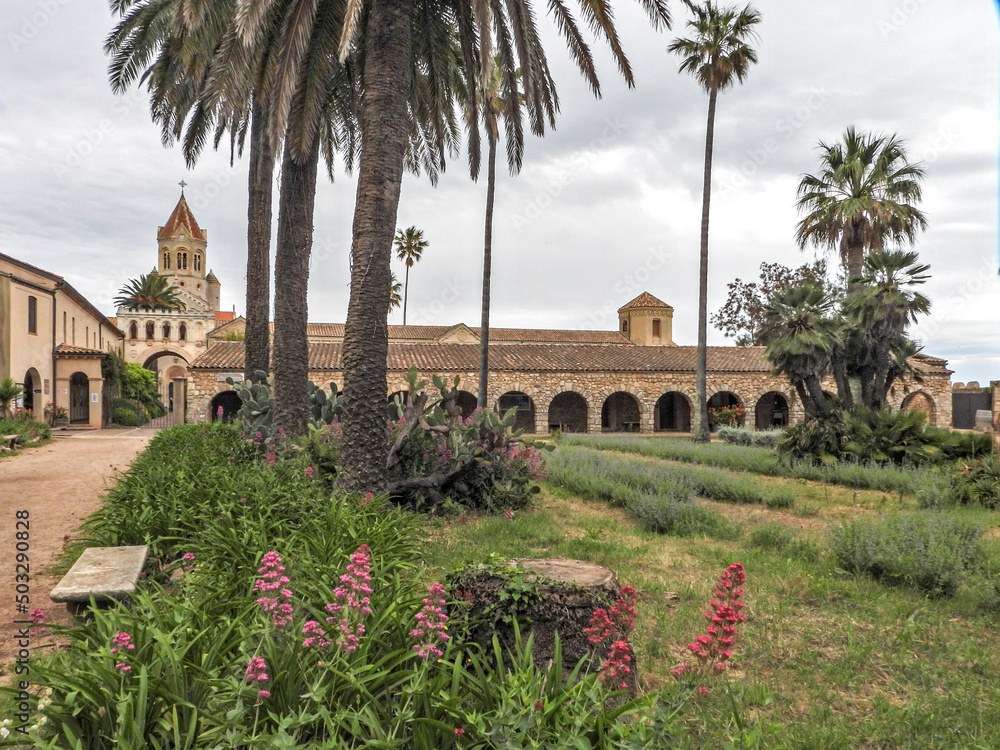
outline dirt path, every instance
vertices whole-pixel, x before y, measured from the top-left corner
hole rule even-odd
[[[10,677],[10,666],[18,649],[14,635],[17,631],[13,621],[25,617],[16,611],[16,588],[15,571],[17,510],[27,510],[29,514],[30,596],[29,610],[43,609],[49,621],[64,622],[68,619],[65,607],[53,603],[48,596],[59,576],[47,573],[62,551],[65,536],[75,536],[82,521],[100,507],[105,492],[114,474],[128,467],[134,458],[142,452],[155,430],[134,429],[85,432],[58,438],[51,444],[0,460],[0,685]]]

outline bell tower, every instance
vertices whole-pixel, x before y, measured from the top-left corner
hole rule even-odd
[[[671,346],[675,345],[672,339],[672,326],[673,308],[647,292],[644,292],[618,310],[619,318],[619,331],[634,343],[646,346]]]
[[[171,285],[179,287],[185,292],[202,300],[211,305],[213,310],[218,309],[219,299],[219,281],[207,268],[207,231],[201,228],[194,217],[184,196],[183,189],[186,183],[181,181],[182,194],[165,225],[158,227],[157,237],[158,251],[157,273],[168,280]]]

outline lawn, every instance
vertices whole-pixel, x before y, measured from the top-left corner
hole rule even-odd
[[[734,655],[737,668],[727,674],[746,745],[773,748],[1000,748],[1000,724],[995,720],[1000,700],[1000,620],[995,613],[1000,566],[999,513],[981,510],[954,510],[942,515],[984,528],[982,563],[952,598],[930,598],[912,588],[889,585],[841,570],[830,548],[831,529],[851,519],[878,520],[891,514],[925,514],[910,494],[858,490],[801,479],[725,471],[726,481],[750,482],[764,498],[793,492],[796,500],[792,508],[771,508],[765,503],[696,499],[695,505],[722,516],[738,533],[674,536],[654,532],[632,509],[632,500],[617,501],[598,485],[580,480],[588,461],[597,475],[603,453],[592,449],[560,447],[549,463],[560,466],[560,453],[587,452],[571,467],[583,492],[553,470],[535,509],[507,518],[477,518],[428,525],[423,550],[430,565],[442,569],[480,561],[491,552],[506,557],[574,557],[608,566],[639,591],[639,619],[634,637],[643,689],[653,692],[673,685],[671,671],[685,659],[685,645],[705,629],[704,611],[720,573],[734,560],[745,564],[747,615]],[[680,714],[691,731],[685,742],[691,748],[725,748],[729,737],[740,735],[727,689],[721,681],[716,689]],[[689,469],[664,459],[617,455],[618,485],[640,490],[672,470]],[[631,483],[620,478],[633,470],[644,479]],[[725,454],[727,446],[711,446],[714,453]]]

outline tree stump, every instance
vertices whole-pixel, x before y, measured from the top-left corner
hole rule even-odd
[[[460,603],[453,611],[454,624],[464,631],[464,637],[480,645],[488,658],[492,657],[494,634],[500,644],[508,667],[515,649],[515,620],[520,631],[522,644],[526,644],[529,633],[533,636],[533,661],[539,668],[548,669],[552,663],[557,632],[561,647],[564,678],[568,676],[580,661],[586,657],[580,672],[598,672],[607,656],[610,641],[595,646],[584,632],[597,608],[611,608],[621,593],[616,573],[608,568],[584,561],[562,558],[547,559],[517,559],[504,566],[472,566],[454,575],[450,580],[451,595]],[[634,692],[636,674],[634,656],[627,682],[630,692]]]

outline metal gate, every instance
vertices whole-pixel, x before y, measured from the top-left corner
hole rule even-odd
[[[988,392],[954,392],[952,396],[952,424],[955,429],[973,429],[975,425],[975,415],[977,410],[983,410],[992,411],[993,394]]]
[[[71,376],[70,383],[70,423],[86,422],[90,422],[89,385],[89,378],[84,374],[80,372],[76,372]]]

